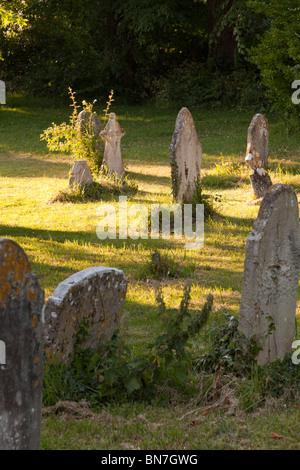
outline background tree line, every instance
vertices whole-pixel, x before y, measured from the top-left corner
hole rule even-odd
[[[274,103],[288,116],[299,116],[298,108],[291,101],[291,83],[300,77],[300,0],[96,0],[7,0],[0,3],[0,18],[5,18],[0,29],[0,50],[2,54],[0,77],[5,80],[10,90],[20,90],[41,95],[66,96],[69,87],[85,98],[106,97],[110,89],[114,89],[117,97],[138,101],[154,97],[187,105],[208,103],[216,105],[220,103],[234,105],[268,104]]]

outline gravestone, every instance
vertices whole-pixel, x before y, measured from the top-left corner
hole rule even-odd
[[[59,284],[47,302],[45,310],[45,348],[48,356],[56,355],[58,360],[69,364],[73,358],[75,344],[80,326],[84,320],[88,321],[90,338],[80,344],[84,348],[92,348],[98,351],[100,346],[110,339],[119,325],[122,307],[125,301],[127,286],[123,271],[117,269],[99,266],[88,268],[72,275]]]
[[[42,393],[43,361],[43,326],[44,292],[40,287],[36,277],[32,272],[27,256],[21,247],[11,239],[0,239],[0,335],[1,341],[5,346],[4,360],[0,366],[0,450],[36,450],[40,448],[41,421]]]
[[[93,178],[90,169],[86,160],[78,160],[76,161],[75,161],[70,173],[69,182],[69,187],[71,188],[75,186],[81,186],[91,184],[93,183]]]
[[[125,173],[124,169],[122,156],[120,143],[122,137],[127,133],[120,126],[116,118],[115,113],[110,113],[109,118],[104,130],[100,132],[100,137],[104,140],[105,144],[103,163],[104,166],[107,167],[109,174],[113,174],[113,173],[119,177],[123,177]]]
[[[258,113],[253,118],[248,129],[247,140],[247,147],[245,160],[251,169],[250,180],[254,193],[256,199],[264,197],[269,188],[273,185],[270,177],[267,172],[268,162],[269,123],[264,115]]]
[[[172,189],[173,196],[176,202],[183,202],[187,203],[192,201],[197,189],[197,185],[200,181],[200,177],[202,156],[202,146],[198,138],[193,118],[190,112],[187,108],[183,107],[179,112],[176,121],[171,144],[169,148],[169,159],[171,167]]]
[[[91,136],[93,141],[93,146],[99,160],[103,154],[103,143],[100,137],[100,132],[102,128],[101,122],[99,118],[95,112],[92,113],[85,109],[78,114],[77,119],[76,125],[77,129],[81,135],[85,136],[86,135]]]
[[[0,80],[0,104],[6,104],[6,87],[5,82]]]
[[[277,359],[283,359],[286,353],[290,353],[294,334],[300,261],[300,229],[298,203],[296,195],[293,189],[287,185],[277,184],[271,187],[263,199],[250,235],[247,240],[239,320],[239,329],[248,338],[254,337],[263,343],[263,347],[258,356],[258,362],[262,365]],[[269,328],[273,324],[276,329],[269,334]]]
[[[87,133],[92,135],[93,137],[98,138],[102,127],[101,122],[96,113],[92,113],[92,114],[87,110],[82,110],[78,115],[76,125],[78,130],[82,133]]]

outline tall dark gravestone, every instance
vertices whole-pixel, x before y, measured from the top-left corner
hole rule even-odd
[[[43,360],[43,324],[44,292],[39,285],[37,278],[32,272],[27,256],[21,247],[11,239],[0,239],[0,336],[2,353],[0,359],[0,450],[36,450],[40,449],[41,423]]]

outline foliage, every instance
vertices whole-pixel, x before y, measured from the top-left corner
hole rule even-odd
[[[143,397],[147,399],[155,398],[155,385],[168,379],[176,386],[182,386],[190,376],[191,356],[188,343],[191,338],[196,336],[207,322],[213,303],[213,295],[209,295],[206,302],[200,311],[193,315],[189,311],[190,294],[191,286],[186,284],[183,294],[179,310],[170,314],[166,308],[161,289],[157,289],[156,296],[158,307],[158,316],[162,321],[163,331],[154,341],[146,355],[135,355],[131,349],[121,340],[120,329],[113,335],[110,341],[103,346],[99,353],[90,348],[84,349],[81,345],[89,336],[89,326],[88,319],[84,319],[78,331],[74,357],[71,363],[68,367],[56,361],[48,362],[45,368],[44,393],[44,403],[50,405],[59,400],[69,399],[78,401],[85,399],[96,405],[110,397],[120,400],[130,397],[134,398]],[[62,382],[58,388],[57,384],[63,376]]]
[[[93,108],[95,101],[91,104],[83,100],[83,111],[87,117],[87,122],[81,128],[78,119],[78,108],[75,98],[75,94],[70,87],[69,92],[72,103],[73,111],[70,117],[70,122],[57,125],[54,123],[41,134],[41,140],[45,140],[50,151],[70,153],[74,159],[84,159],[88,161],[92,173],[97,174],[101,168],[103,156],[100,151],[103,150],[99,136],[100,129],[98,129],[97,135],[95,135],[93,117],[98,117]],[[113,100],[113,91],[112,89],[107,103],[107,107],[104,111],[105,113],[104,118],[107,117],[108,110]]]
[[[103,167],[97,176],[96,180],[91,184],[77,185],[60,190],[57,194],[51,197],[48,203],[54,203],[58,202],[63,203],[69,202],[74,203],[80,203],[92,201],[99,201],[111,196],[129,194],[133,195],[137,192],[138,186],[126,176],[124,177],[118,177],[114,174],[110,176]]]
[[[135,100],[145,99],[158,95],[177,103],[185,101],[184,105],[204,103],[218,103],[224,99],[230,104],[234,101],[256,98],[260,91],[255,75],[256,71],[250,70],[253,79],[249,80],[249,64],[244,58],[246,49],[255,42],[257,32],[263,28],[257,14],[246,5],[246,0],[187,0],[183,3],[178,0],[149,1],[145,0],[71,0],[67,2],[28,0],[20,8],[30,27],[25,29],[19,37],[0,37],[0,43],[5,60],[4,74],[12,89],[64,97],[68,87],[78,90],[79,96],[103,98],[108,86],[118,89],[119,97]],[[234,71],[236,75],[234,80],[230,77],[232,67],[228,71],[224,65],[226,58],[226,36],[223,40],[223,32],[228,30],[232,38],[235,57]],[[241,75],[246,82],[244,88],[239,81]],[[218,41],[221,37],[223,47],[219,47]],[[213,24],[208,20],[213,15]]]
[[[259,69],[262,82],[266,86],[267,93],[274,106],[281,114],[288,121],[298,120],[298,126],[300,116],[299,107],[292,102],[292,83],[296,80],[300,80],[300,69],[299,65],[300,59],[299,36],[300,32],[299,17],[299,0],[292,0],[286,3],[279,0],[270,0],[268,1],[253,1],[249,2],[255,11],[264,14],[267,19],[268,26],[257,45],[251,49],[251,60]]]
[[[20,2],[17,0],[13,1],[7,2],[0,2],[0,31],[7,37],[16,37],[17,34],[20,33],[27,23],[27,21],[18,10]],[[0,50],[0,60],[3,59],[1,53],[1,47]]]
[[[240,106],[243,108],[252,106],[268,107],[269,103],[267,98],[264,95],[264,88],[260,82],[255,69],[248,66],[239,67],[234,70],[215,70],[210,67],[208,63],[183,61],[180,65],[175,67],[170,71],[152,83],[152,93],[159,104],[175,103],[179,106],[202,106],[216,108],[223,106],[230,108]]]
[[[150,263],[148,263],[143,267],[139,276],[139,279],[153,278],[158,280],[164,278],[174,278],[182,276],[182,268],[172,255],[164,254],[155,251],[152,255]]]
[[[238,373],[244,373],[251,368],[256,361],[257,356],[261,348],[259,341],[256,339],[247,340],[242,333],[238,331],[238,322],[235,317],[225,313],[224,318],[226,322],[224,327],[216,326],[212,330],[213,342],[210,352],[202,357],[199,362],[199,365],[207,370],[216,371],[220,368],[224,370],[233,370]]]

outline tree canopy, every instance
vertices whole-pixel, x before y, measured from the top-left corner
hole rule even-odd
[[[86,98],[104,96],[113,88],[119,96],[135,99],[144,99],[158,94],[166,99],[217,103],[221,101],[247,103],[253,101],[262,102],[262,92],[265,86],[269,101],[275,98],[278,103],[287,107],[287,113],[291,112],[290,93],[292,79],[298,78],[299,60],[299,18],[300,0],[184,0],[95,0],[7,0],[0,3],[0,48],[3,57],[0,78],[5,79],[12,90],[21,88],[34,93],[66,96],[69,87]]]

